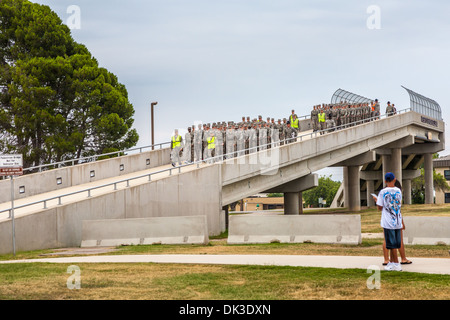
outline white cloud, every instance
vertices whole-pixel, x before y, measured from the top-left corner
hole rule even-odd
[[[450,48],[447,39],[450,29],[447,16],[450,6],[446,1],[358,1],[354,0],[342,2],[328,0],[312,1],[284,0],[277,1],[261,0],[189,0],[116,1],[58,0],[42,0],[37,2],[47,4],[65,20],[67,6],[74,4],[81,8],[82,29],[72,31],[75,40],[86,45],[102,66],[119,76],[119,80],[127,86],[130,98],[136,110],[135,125],[142,138],[140,144],[149,144],[149,106],[151,101],[158,100],[156,141],[167,140],[174,127],[183,128],[197,121],[236,120],[243,115],[285,117],[292,106],[301,114],[307,114],[313,104],[328,102],[336,89],[341,88],[366,96],[379,99],[384,103],[388,100],[395,101],[396,105],[408,107],[409,97],[400,86],[405,86],[432,98],[444,105],[450,73],[448,59]],[[379,5],[381,12],[381,30],[369,30],[366,25],[368,5]]]

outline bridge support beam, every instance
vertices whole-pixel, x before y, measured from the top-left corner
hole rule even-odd
[[[385,174],[389,172],[393,172],[395,176],[398,181],[402,184],[403,175],[402,164],[402,150],[399,148],[394,148],[396,149],[391,149],[391,155],[385,154],[382,155],[382,172],[383,186],[386,187],[385,178]]]
[[[360,166],[349,166],[343,168],[344,176],[344,195],[345,199],[344,201],[345,205],[349,211],[360,211],[361,209],[360,181]]]
[[[434,202],[434,196],[433,192],[434,188],[433,181],[433,165],[432,154],[428,153],[424,155],[424,164],[425,186],[425,203],[428,204],[433,204]]]
[[[318,186],[318,174],[310,174],[303,177],[292,181],[271,189],[265,191],[265,193],[284,193],[284,201],[285,215],[298,215],[303,213],[303,207],[302,192]]]
[[[375,205],[374,199],[373,198],[371,194],[374,193],[374,180],[366,180],[367,190],[366,194],[367,200],[367,207],[374,207]]]
[[[302,197],[302,193],[300,192],[285,192],[284,195],[284,214],[287,215],[298,215],[302,213],[303,213]]]
[[[408,205],[412,204],[412,196],[411,191],[412,193],[411,186],[411,181],[410,179],[406,179],[404,180],[402,185],[403,189],[402,191],[403,191],[404,200],[403,198],[404,204]]]
[[[391,159],[392,169],[391,169],[395,176],[398,181],[402,184],[402,149],[400,148],[393,148],[391,154]]]

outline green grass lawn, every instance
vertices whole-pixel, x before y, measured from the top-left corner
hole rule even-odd
[[[0,265],[0,299],[25,300],[57,300],[61,299],[76,300],[86,299],[101,300],[145,299],[150,300],[314,300],[320,299],[355,300],[387,300],[391,299],[420,300],[450,300],[450,276],[404,272],[380,272],[381,289],[368,289],[367,280],[371,275],[364,270],[358,269],[311,268],[301,267],[189,265],[171,264],[79,264],[81,272],[81,290],[72,290],[67,288],[67,279],[71,276],[66,272],[69,265],[44,263],[32,264],[20,263]],[[382,239],[364,239],[361,245],[354,246],[350,245],[318,244],[310,243],[288,244],[276,243],[256,245],[227,245],[226,233],[217,237],[213,237],[208,245],[158,245],[124,246],[118,247],[116,251],[108,254],[230,254],[353,255],[378,256],[382,259]],[[448,258],[450,246],[406,245],[407,257],[429,257]],[[428,216],[450,216],[450,206],[437,206],[424,205],[403,207],[404,217],[417,215]],[[366,209],[361,212],[362,233],[377,233],[382,231],[379,225],[380,213],[374,209]],[[0,260],[35,258],[54,252],[54,250],[41,250],[30,252],[18,252],[16,256],[8,255],[0,255]],[[326,209],[318,211],[305,211],[305,214],[325,214],[336,213],[347,214],[344,209],[335,210]]]
[[[345,300],[398,299],[450,299],[450,276],[413,273],[407,272],[380,272],[380,289],[370,289],[367,285],[367,280],[371,275],[366,270],[298,267],[248,266],[186,265],[164,264],[79,264],[81,281],[79,289],[68,289],[67,281],[70,276],[67,272],[68,264],[18,264],[0,265],[0,299],[24,300],[58,300],[62,299],[105,300],[143,299],[150,300],[282,300],[341,299]]]

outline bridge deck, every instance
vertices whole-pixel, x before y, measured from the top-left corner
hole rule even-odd
[[[14,200],[14,215],[16,218],[41,211],[44,207],[43,201],[47,199],[52,199],[45,202],[46,208],[50,208],[55,207],[61,204],[66,204],[84,200],[89,196],[94,197],[110,193],[123,188],[144,184],[149,182],[149,176],[151,173],[151,180],[154,181],[166,178],[180,173],[178,168],[174,168],[169,164],[149,169],[109,178],[47,192]],[[11,201],[0,203],[0,222],[10,219]],[[212,164],[202,163],[182,166],[181,173],[193,171]],[[301,133],[302,137],[297,139],[297,141],[305,141],[313,138],[312,129]],[[58,198],[61,197],[61,202]],[[170,173],[169,169],[172,169]]]

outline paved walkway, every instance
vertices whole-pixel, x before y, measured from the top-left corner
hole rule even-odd
[[[22,260],[0,261],[0,264],[11,263],[63,263],[67,264],[86,263],[171,263],[194,264],[244,265],[287,266],[323,267],[330,268],[343,268],[374,269],[377,267],[383,270],[382,261],[382,257],[354,256],[322,256],[306,255],[302,256],[296,255],[177,255],[102,255],[52,258]],[[438,274],[450,274],[450,259],[442,258],[408,258],[414,263],[407,265],[402,265],[402,271]]]

